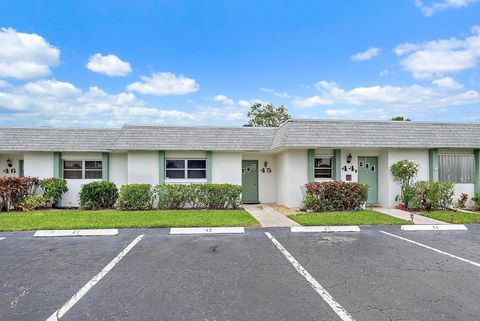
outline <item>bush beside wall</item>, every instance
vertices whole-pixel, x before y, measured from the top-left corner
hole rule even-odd
[[[121,210],[148,210],[152,208],[152,186],[149,184],[128,184],[121,187],[118,199],[115,205],[115,207]]]
[[[80,192],[79,197],[80,207],[86,209],[107,209],[113,207],[118,197],[118,190],[115,184],[111,182],[101,181],[83,184]]]
[[[455,191],[454,193],[455,184],[451,182],[418,181],[412,186],[410,188],[411,199],[408,207],[414,209],[426,210],[428,211],[434,209],[447,209],[453,206]]]
[[[39,179],[34,177],[9,177],[5,176],[0,178],[0,211],[18,210],[20,207],[20,202],[26,197],[31,194],[35,194],[39,184]]]
[[[40,181],[40,186],[43,191],[43,195],[47,198],[50,199],[53,205],[56,205],[59,201],[62,195],[68,192],[68,185],[66,180],[62,178],[45,178]]]
[[[368,187],[366,184],[354,183],[337,181],[335,182],[313,182],[305,185],[307,192],[304,202],[304,207],[308,210],[317,212],[332,211],[338,211],[351,210],[360,207],[368,199]]]

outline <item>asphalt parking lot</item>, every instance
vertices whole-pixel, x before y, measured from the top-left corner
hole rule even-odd
[[[118,236],[99,237],[33,238],[33,232],[0,233],[0,291],[0,320],[53,320],[60,316],[60,320],[328,320],[480,320],[480,225],[468,225],[469,231],[436,231],[412,232],[400,231],[399,227],[362,227],[362,232],[344,233],[291,233],[289,229],[247,229],[244,235],[170,235],[169,229],[135,230],[121,230]]]

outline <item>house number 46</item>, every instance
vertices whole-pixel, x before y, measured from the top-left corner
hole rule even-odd
[[[6,168],[8,169],[4,169],[3,172],[7,174],[12,173],[10,174],[14,174],[16,173],[16,169],[14,168],[10,168],[12,169]]]

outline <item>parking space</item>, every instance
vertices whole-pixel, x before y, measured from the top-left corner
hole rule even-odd
[[[0,320],[10,321],[17,320],[45,320],[60,306],[100,270],[131,241],[132,236],[125,234],[117,237],[73,238],[32,238],[33,232],[21,232],[17,233],[2,233],[1,237],[5,237],[0,243]]]
[[[89,288],[65,312],[61,320],[355,320],[477,320],[480,315],[478,300],[480,293],[480,267],[383,233],[388,232],[473,261],[479,262],[479,226],[469,226],[469,231],[433,232],[405,232],[396,227],[363,227],[362,232],[344,233],[291,233],[289,229],[246,229],[246,234],[228,235],[170,235],[168,229],[138,230],[121,230],[118,236],[32,239],[32,233],[2,233],[0,245],[0,320],[45,320],[87,284]],[[103,268],[105,272],[100,279],[96,277]],[[122,260],[114,260],[122,253]],[[146,235],[138,240],[139,235]]]

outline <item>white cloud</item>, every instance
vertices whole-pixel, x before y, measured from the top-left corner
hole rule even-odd
[[[331,116],[345,116],[353,114],[356,112],[356,109],[327,109],[325,112],[326,115]]]
[[[19,79],[25,79],[49,76],[51,73],[50,67],[53,67],[59,64],[60,50],[51,45],[42,37],[36,34],[30,34],[18,32],[10,28],[2,28],[0,31],[0,77],[7,77]]]
[[[263,105],[268,104],[268,103],[262,100],[258,99],[251,99],[249,100],[240,100],[238,101],[238,105],[245,108],[249,108],[254,104],[259,103]]]
[[[129,63],[120,59],[120,58],[115,55],[110,54],[105,56],[100,53],[97,53],[91,56],[86,66],[89,70],[109,76],[127,76],[132,71],[131,67]]]
[[[269,88],[265,88],[263,87],[259,89],[263,92],[264,92],[272,94],[277,97],[283,99],[287,99],[292,97],[291,95],[285,92],[278,92],[273,89]]]
[[[404,57],[401,63],[406,71],[410,71],[415,78],[430,78],[435,75],[441,75],[456,72],[476,67],[480,58],[480,28],[476,26],[472,28],[472,36],[462,39],[453,38],[447,39],[442,39],[421,44],[415,44],[407,43],[397,46],[393,51],[399,56]]]
[[[433,84],[445,89],[446,90],[451,90],[453,91],[462,89],[464,86],[453,79],[454,78],[449,77],[446,77],[438,79],[432,81]]]
[[[128,91],[136,91],[145,94],[160,95],[158,96],[169,95],[182,95],[198,91],[199,90],[199,86],[194,79],[186,77],[182,75],[176,76],[175,74],[168,72],[156,72],[158,73],[153,73],[151,77],[144,76],[140,77],[143,82],[136,82],[127,86]]]
[[[109,127],[118,127],[125,123],[164,123],[187,124],[212,123],[225,124],[225,122],[235,122],[244,121],[247,114],[234,107],[215,108],[207,106],[196,106],[190,111],[168,108],[159,108],[151,106],[139,99],[132,92],[124,92],[116,94],[110,94],[97,87],[90,87],[86,92],[70,83],[54,80],[40,80],[42,81],[29,82],[24,85],[0,87],[0,122],[5,125],[15,125],[34,126],[43,125],[60,126]]]
[[[225,105],[230,106],[234,105],[234,101],[226,96],[221,94],[213,97],[211,98],[215,101],[220,102]]]
[[[321,93],[321,94],[293,101],[293,104],[298,107],[331,106],[336,105],[365,106],[386,106],[402,108],[424,108],[441,107],[461,105],[466,105],[480,102],[480,93],[473,90],[458,92],[461,85],[452,79],[444,79],[436,80],[435,86],[428,87],[419,85],[403,86],[381,86],[359,87],[348,90],[342,88],[333,82],[324,81],[320,81],[314,85]]]
[[[382,49],[374,47],[370,47],[370,48],[363,52],[360,52],[355,54],[350,57],[351,60],[358,61],[364,61],[369,60],[379,55]]]
[[[415,4],[421,11],[423,15],[428,17],[433,15],[441,11],[451,8],[459,8],[466,7],[478,0],[445,0],[431,3],[430,5],[426,5],[424,1],[420,0],[415,0]]]

